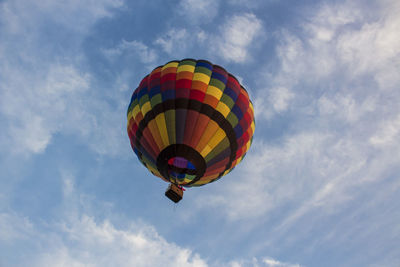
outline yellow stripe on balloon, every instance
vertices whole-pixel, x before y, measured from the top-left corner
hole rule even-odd
[[[159,113],[161,114],[157,115],[155,119],[161,136],[162,141],[164,145],[164,148],[168,146],[169,145],[169,141],[167,129],[165,121],[165,118],[164,113]]]
[[[221,102],[219,102],[216,108],[216,110],[220,112],[220,113],[224,115],[225,119],[227,117],[231,110],[230,109],[225,103]]]
[[[197,182],[196,181],[196,185],[198,182],[202,184],[208,183],[212,180],[216,178],[218,178],[219,174],[217,173],[218,174],[214,174],[207,176],[206,176],[202,178]]]
[[[127,118],[128,123],[133,116],[132,111],[132,110],[128,113]]]
[[[227,170],[222,174],[225,175],[228,173],[229,173],[230,169]]]
[[[226,134],[224,130],[220,128],[219,128],[212,138],[211,139],[208,144],[212,151],[226,136]]]
[[[151,106],[150,101],[146,101],[148,102],[145,102],[141,108],[141,109],[143,116],[144,117],[147,113],[148,112],[151,110]]]
[[[177,72],[180,73],[178,72],[183,72],[185,71],[193,73],[195,69],[195,66],[189,65],[181,65],[179,66],[178,67]]]
[[[196,181],[195,185],[204,185],[210,182],[212,179],[208,179],[206,180],[202,180]]]
[[[156,175],[158,176],[162,176],[161,175],[158,170],[149,165],[147,166],[150,170],[151,171]]]
[[[171,67],[173,68],[177,68],[179,64],[179,62],[171,62],[167,64],[162,67],[162,70],[164,70]]]
[[[243,155],[242,157],[238,158],[236,161],[235,165],[239,164],[242,160],[243,159]]]
[[[193,81],[200,81],[206,84],[208,84],[210,80],[210,76],[207,75],[203,73],[197,72],[195,72],[193,77]]]
[[[200,154],[204,157],[206,157],[206,155],[207,155],[211,152],[212,148],[207,144],[203,149]]]
[[[148,128],[149,126],[150,131],[153,135],[153,138],[157,145],[160,150],[160,152],[163,148],[163,142],[159,133],[157,124],[156,123],[154,119],[148,123]]]
[[[251,140],[249,140],[246,145],[246,153],[249,149],[251,144]]]
[[[223,93],[220,89],[214,86],[210,85],[207,89],[206,94],[214,96],[215,98],[219,100],[221,97]]]
[[[137,114],[140,112],[140,108],[139,105],[137,105],[132,109],[131,114],[132,112],[132,117],[135,118],[136,118]]]
[[[251,101],[249,101],[249,106],[253,114],[254,114],[254,109],[253,105]]]
[[[186,184],[191,182],[193,180],[185,178],[183,180],[184,183],[182,184]]]

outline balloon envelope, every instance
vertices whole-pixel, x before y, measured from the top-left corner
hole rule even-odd
[[[172,61],[155,69],[143,79],[137,88],[133,93],[127,114],[128,125],[127,129],[132,148],[141,162],[155,175],[168,182],[187,187],[194,186],[200,186],[215,181],[232,170],[243,158],[250,147],[255,127],[253,106],[246,91],[240,84],[235,77],[219,66],[204,60],[185,59],[180,61]]]

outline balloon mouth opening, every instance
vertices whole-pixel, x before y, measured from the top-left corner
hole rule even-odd
[[[189,146],[184,144],[174,144],[169,146],[162,150],[157,159],[157,167],[160,172],[164,178],[175,184],[186,186],[196,182],[203,176],[206,168],[206,163],[203,157],[196,150]]]
[[[197,171],[196,168],[192,162],[184,157],[176,156],[178,157],[173,157],[168,160],[168,172],[170,179],[177,179],[180,181],[189,180],[193,180],[196,176]]]

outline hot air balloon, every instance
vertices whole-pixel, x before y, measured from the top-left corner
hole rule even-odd
[[[255,127],[253,106],[246,91],[234,76],[221,67],[204,60],[185,59],[180,61],[172,61],[156,68],[148,75],[144,77],[137,88],[133,93],[127,112],[127,130],[132,148],[143,165],[154,175],[171,184],[165,194],[173,201],[177,202],[183,198],[183,187],[201,186],[215,181],[228,173],[243,159],[251,144]]]

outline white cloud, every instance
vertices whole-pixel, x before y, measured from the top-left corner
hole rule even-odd
[[[0,245],[2,241],[3,243],[11,243],[16,240],[24,240],[29,239],[34,227],[34,225],[30,222],[28,218],[19,216],[19,215],[13,212],[0,212]]]
[[[394,1],[389,3],[391,10],[382,3],[378,12],[379,16],[371,18],[357,4],[348,2],[338,5],[325,5],[317,11],[315,15],[310,17],[309,22],[303,24],[304,33],[309,33],[305,38],[300,39],[296,33],[283,32],[284,45],[280,46],[278,51],[282,61],[282,71],[289,74],[294,74],[297,79],[311,78],[320,79],[337,71],[344,68],[352,74],[347,79],[355,79],[366,73],[370,73],[376,76],[391,70],[399,64],[400,52],[398,48],[400,44],[400,38],[395,32],[400,24],[400,20],[397,15],[400,5]]]
[[[43,152],[51,140],[53,129],[49,129],[45,124],[43,118],[39,116],[27,113],[25,113],[24,119],[18,123],[23,124],[22,127],[15,126],[11,126],[9,130],[9,134],[16,145],[14,147],[14,152],[23,153],[23,150],[28,150],[25,152],[30,153],[28,152],[38,153]]]
[[[189,23],[204,24],[210,23],[213,19],[218,13],[219,5],[219,0],[206,0],[202,1],[188,0],[182,0],[178,6],[179,14],[186,17],[186,18]]]
[[[198,267],[207,266],[206,261],[190,249],[168,241],[159,235],[154,227],[137,221],[127,222],[128,227],[118,227],[109,220],[121,217],[110,213],[106,220],[97,220],[92,214],[101,210],[103,215],[109,211],[109,205],[92,196],[85,195],[78,191],[75,185],[75,178],[70,170],[62,169],[61,173],[63,197],[62,205],[58,207],[57,212],[51,220],[44,222],[40,220],[34,223],[27,218],[11,211],[0,212],[0,244],[4,250],[13,247],[25,247],[24,251],[15,255],[11,260],[3,254],[1,259],[6,263],[14,263],[13,266],[140,266],[189,266]]]
[[[269,111],[268,120],[274,115],[286,112],[288,129],[270,122],[256,126],[263,128],[265,135],[256,132],[254,145],[244,161],[221,184],[215,183],[216,194],[205,193],[198,204],[211,206],[232,221],[245,220],[246,224],[269,223],[273,225],[264,244],[257,242],[248,245],[263,248],[268,244],[276,245],[280,241],[287,243],[304,241],[305,237],[311,238],[310,249],[324,241],[343,245],[345,238],[374,232],[381,235],[381,227],[398,238],[398,224],[380,224],[386,220],[398,221],[396,201],[399,185],[393,186],[400,165],[399,120],[400,108],[399,77],[396,71],[399,67],[398,38],[394,31],[398,25],[398,5],[394,2],[385,2],[385,11],[377,10],[378,18],[366,19],[362,9],[355,6],[325,6],[310,17],[310,23],[300,24],[307,36],[300,37],[298,33],[284,31],[277,51],[280,64],[276,72],[266,76],[271,79],[271,86],[255,98],[265,97],[268,101],[256,102],[257,119]],[[2,154],[17,150],[40,154],[52,141],[55,134],[61,132],[86,138],[94,150],[100,153],[116,151],[125,134],[120,122],[126,103],[119,104],[120,96],[103,100],[97,97],[93,77],[78,67],[81,55],[53,58],[51,53],[32,57],[32,52],[47,51],[47,47],[28,46],[28,49],[19,49],[33,41],[28,34],[29,41],[19,46],[15,41],[0,41],[0,80],[0,120],[5,122],[1,137]],[[71,217],[60,219],[60,224],[50,225],[46,235],[51,241],[44,240],[43,235],[27,218],[11,213],[0,213],[0,220],[0,232],[0,238],[18,240],[20,232],[28,237],[35,232],[39,244],[33,261],[39,265],[106,266],[114,254],[127,262],[132,261],[142,262],[142,256],[149,257],[155,265],[166,258],[177,265],[206,265],[206,261],[191,250],[163,239],[154,228],[136,223],[127,228],[121,227],[109,220],[98,220],[87,210],[79,214],[77,209],[70,212]],[[250,48],[259,35],[251,26],[242,39],[237,38],[244,30],[233,22],[239,21],[257,24],[258,18],[251,14],[246,14],[231,22],[226,22],[225,27],[233,34],[226,40],[218,40],[229,45],[233,54],[221,55],[227,61],[240,62],[251,57]],[[206,41],[210,37],[204,31],[191,35],[186,29],[175,29],[177,38],[171,32],[155,41],[169,54],[184,53],[196,39]],[[139,41],[124,42],[108,51],[111,58],[135,51],[143,61],[153,58],[151,49]],[[7,36],[23,31],[23,12],[15,12],[15,6],[1,5],[0,13],[9,20]],[[329,233],[314,236],[312,227],[332,220],[340,212],[347,213],[345,221],[338,222]],[[64,197],[73,194],[74,182],[72,178],[65,179]],[[261,265],[260,260],[250,261],[231,261],[232,267],[254,263]],[[285,263],[268,257],[262,262],[272,266]],[[376,213],[365,212],[377,199],[379,204]],[[153,262],[147,251],[153,248],[160,249]],[[179,251],[173,255],[162,246],[169,246]],[[353,211],[364,221],[350,220]],[[105,16],[101,8],[91,18]],[[123,76],[117,85],[126,88]],[[118,102],[116,109],[106,102]],[[77,206],[84,196],[69,198],[78,200]],[[376,246],[386,243],[381,239]],[[396,258],[393,247],[391,258]],[[285,238],[290,230],[294,234]],[[184,42],[189,35],[191,42]],[[81,35],[76,42],[83,41]],[[385,210],[388,205],[393,210]]]
[[[353,3],[347,2],[348,3],[330,4],[324,4],[319,8],[318,12],[311,17],[309,22],[302,25],[308,33],[311,34],[312,38],[319,41],[328,42],[332,40],[336,35],[339,28],[359,21],[362,17],[361,10],[357,5],[353,5]]]
[[[121,216],[110,212],[113,208],[95,197],[82,194],[75,186],[75,178],[70,170],[63,169],[60,176],[62,180],[63,201],[50,221],[33,223],[28,218],[14,212],[0,212],[0,245],[6,249],[14,246],[26,249],[21,253],[10,259],[4,255],[3,262],[8,263],[12,262],[14,266],[78,266],[190,266],[195,267],[218,266],[274,266],[270,263],[279,263],[283,267],[289,267],[300,266],[281,262],[272,258],[260,259],[226,261],[226,262],[210,259],[205,259],[191,249],[169,241],[162,237],[153,226],[139,221],[127,221],[121,220]],[[97,219],[92,213],[107,214],[107,219]],[[111,222],[116,219],[118,224]]]
[[[237,63],[241,63],[252,59],[251,49],[260,45],[254,41],[264,36],[262,22],[261,20],[251,13],[231,16],[218,28],[210,32],[198,27],[172,28],[163,35],[155,40],[154,44],[159,45],[168,54],[173,57],[187,57],[188,50],[200,46],[206,55],[222,58],[227,61],[232,61]],[[210,46],[210,42],[216,45]]]
[[[277,69],[275,64],[269,73],[263,70],[263,76],[270,92],[260,89],[256,98],[265,99],[274,92],[275,88],[284,87],[295,95],[291,102],[298,108],[308,106],[308,114],[314,114],[316,100],[309,98],[313,95],[324,93],[318,103],[340,107],[334,112],[339,112],[341,117],[355,121],[376,109],[384,110],[380,106],[385,102],[386,109],[397,110],[393,100],[399,97],[395,89],[400,85],[400,79],[396,72],[400,65],[400,37],[394,32],[400,24],[397,14],[400,9],[399,4],[394,1],[387,1],[378,5],[372,16],[359,2],[346,2],[338,4],[324,4],[312,12],[305,22],[300,22],[303,31],[297,32],[291,32],[283,29],[280,34],[280,42],[276,49],[280,65]],[[266,104],[260,100],[256,103],[256,110],[260,114],[259,118],[271,119],[276,113],[271,107],[271,103]],[[391,101],[384,101],[385,95],[391,95]]]
[[[42,73],[38,72],[30,73],[16,69],[9,70],[2,68],[6,71],[2,73],[5,78],[0,86],[1,102],[0,112],[9,120],[9,127],[6,131],[13,142],[9,144],[12,151],[19,153],[36,153],[43,152],[50,142],[52,135],[63,127],[63,123],[68,122],[78,127],[73,121],[79,122],[78,132],[84,129],[82,121],[85,117],[80,117],[83,105],[76,97],[82,96],[85,91],[89,89],[90,78],[88,74],[84,73],[79,73],[75,68],[70,65],[63,66],[59,65],[51,65]],[[45,75],[44,79],[39,76]]]
[[[351,94],[347,95],[343,95],[340,93],[338,93],[333,96],[329,97],[324,95],[319,98],[317,103],[319,112],[321,116],[329,116],[333,120],[338,120],[343,122],[347,122],[351,123],[356,122],[361,119],[366,115],[370,114],[377,109],[376,103],[376,99],[372,97],[368,97],[362,101],[358,101],[351,96]]]
[[[294,264],[283,262],[281,262],[272,258],[267,258],[262,261],[266,264],[267,267],[300,267],[300,265],[298,264]]]
[[[106,0],[94,1],[88,0],[80,1],[56,2],[47,0],[43,1],[37,1],[33,2],[24,0],[17,0],[15,1],[5,1],[1,3],[0,10],[3,20],[7,22],[6,27],[9,32],[15,34],[23,33],[29,35],[35,32],[45,24],[51,22],[73,30],[79,33],[86,33],[91,26],[99,19],[112,16],[112,10],[123,7],[123,0]]]
[[[243,267],[247,266],[260,267],[301,267],[301,265],[297,264],[293,264],[285,262],[282,262],[278,260],[269,257],[260,260],[256,258],[254,258],[251,260],[232,261],[229,266],[232,267]]]
[[[261,9],[261,8],[280,1],[281,0],[228,0],[230,1],[226,1],[226,3],[227,5],[238,6],[242,8],[249,9],[258,10],[256,9]]]
[[[81,91],[85,91],[89,89],[90,81],[90,75],[87,73],[79,73],[74,67],[70,65],[66,66],[61,66],[55,65],[50,68],[47,76],[46,83],[43,88],[38,88],[38,90],[50,95],[57,94],[68,94],[74,92]]]
[[[86,214],[76,214],[62,222],[46,224],[46,233],[41,232],[41,228],[33,224],[26,218],[21,217],[15,214],[13,216],[3,212],[0,216],[1,235],[0,240],[8,244],[22,242],[30,245],[30,252],[25,252],[23,257],[16,257],[15,266],[49,266],[59,267],[66,266],[146,266],[187,266],[195,267],[218,266],[233,266],[300,267],[300,265],[279,261],[270,257],[262,259],[242,260],[209,263],[198,254],[189,249],[168,241],[158,234],[154,227],[138,222],[133,222],[126,228],[121,228],[106,220],[98,222],[95,218]]]
[[[331,49],[329,45],[326,45],[326,42],[318,40],[310,39],[309,43],[303,42],[298,36],[293,35],[286,31],[282,32],[283,45],[277,46],[277,52],[281,65],[280,72],[276,75],[274,75],[274,82],[279,85],[292,87],[301,81],[306,82],[311,80],[312,81],[323,78],[331,74],[337,64]]]
[[[160,45],[165,52],[171,55],[172,54],[180,53],[185,51],[191,40],[186,29],[180,29],[174,28],[170,30],[162,37],[158,37],[160,38],[156,39],[155,44]]]
[[[28,244],[31,249],[15,256],[18,264],[14,266],[138,266],[191,266],[195,267],[208,266],[206,262],[197,254],[193,253],[190,249],[181,247],[164,239],[157,232],[153,227],[140,223],[132,223],[128,229],[119,229],[109,221],[96,222],[94,218],[85,214],[77,214],[58,223],[47,223],[45,227],[46,233],[41,232],[43,228],[16,214],[8,213],[0,213],[0,242],[4,249],[7,245],[25,243],[25,248]]]
[[[116,47],[107,49],[102,49],[102,50],[106,57],[110,60],[114,60],[117,58],[121,57],[123,55],[124,57],[129,56],[132,54],[139,56],[140,60],[144,63],[153,63],[157,59],[157,55],[155,51],[147,46],[143,43],[139,41],[134,41],[136,40],[130,41],[122,40]]]
[[[90,137],[95,142],[88,142],[92,148],[100,153],[116,153],[120,148],[121,137],[114,133],[124,127],[117,124],[115,107],[111,108],[109,103],[101,101],[93,89],[93,77],[83,68],[85,60],[80,49],[81,43],[95,22],[102,18],[112,16],[112,10],[122,6],[122,2],[113,0],[95,1],[74,1],[62,4],[51,1],[43,1],[32,3],[28,1],[7,1],[2,3],[0,7],[0,20],[6,23],[0,23],[3,37],[0,43],[0,78],[2,82],[0,86],[0,119],[6,122],[3,129],[1,145],[6,153],[11,152],[26,155],[43,152],[51,142],[54,134],[60,132],[68,134],[76,134],[84,139]],[[153,56],[145,47],[135,44],[143,60],[151,60]],[[60,41],[57,34],[63,31],[71,37],[66,40]],[[124,112],[125,105],[120,104],[118,111]],[[48,31],[53,31],[55,36],[49,35]],[[98,130],[105,125],[106,129]]]
[[[294,94],[290,92],[287,88],[281,87],[271,90],[270,101],[269,101],[277,112],[281,112],[286,110],[288,108],[289,102],[294,96]]]
[[[378,150],[368,145],[369,134],[361,135],[369,126],[345,132],[335,130],[336,125],[332,123],[330,130],[324,126],[320,130],[312,125],[304,125],[310,129],[289,135],[271,143],[262,142],[256,135],[253,146],[242,163],[230,174],[211,190],[203,193],[201,197],[202,207],[206,209],[211,206],[218,213],[226,214],[229,221],[235,221],[269,237],[252,247],[257,251],[261,248],[274,250],[296,249],[303,242],[311,243],[303,251],[309,252],[318,251],[319,246],[341,246],[350,242],[346,239],[366,230],[372,236],[385,236],[376,241],[376,246],[384,246],[387,241],[387,233],[398,233],[397,225],[392,222],[399,219],[398,214],[387,217],[382,213],[390,213],[396,206],[395,196],[399,189],[397,175],[400,162],[399,151],[400,143],[391,138],[392,143],[383,150]],[[368,251],[375,255],[375,250],[372,245],[364,248],[362,253]],[[380,229],[379,224],[385,224],[388,228]],[[353,244],[358,242],[362,238],[356,238]],[[334,227],[328,231],[324,227],[330,227]],[[356,254],[360,250],[353,247]],[[351,215],[352,220],[344,219]],[[360,216],[366,220],[359,221]],[[346,220],[337,225],[341,219]],[[316,125],[321,125],[322,119]],[[242,238],[248,235],[244,232]]]
[[[381,123],[380,127],[378,127],[377,132],[375,135],[371,136],[369,140],[370,144],[374,145],[375,146],[400,145],[400,115],[397,116],[397,117],[391,120],[385,121]]]
[[[267,93],[267,90],[261,97],[260,94],[256,97],[254,103],[255,107],[255,116],[257,119],[264,118],[268,120],[272,118],[276,114],[285,112],[289,107],[291,102],[295,96],[295,94],[285,87],[278,87],[270,89]],[[267,94],[269,95],[264,95]]]
[[[341,60],[351,69],[354,74],[358,75],[366,73],[371,73],[380,86],[380,89],[390,88],[394,85],[400,83],[400,78],[392,72],[394,69],[398,69],[400,65],[400,38],[397,33],[397,30],[400,25],[400,18],[395,14],[400,10],[396,5],[393,10],[386,18],[369,23],[365,23],[360,30],[350,30],[341,35],[338,39],[337,45],[337,49]]]
[[[104,221],[100,223],[95,222],[93,218],[84,215],[72,223],[64,226],[59,233],[62,238],[62,243],[55,247],[49,247],[38,253],[37,257],[31,260],[33,266],[71,266],[70,263],[74,266],[194,266],[198,267],[203,266],[207,266],[206,262],[190,250],[168,242],[157,233],[154,228],[144,225],[133,225],[127,230],[118,229],[108,221]]]
[[[251,58],[251,53],[250,55],[249,50],[252,45],[254,40],[262,34],[262,30],[263,28],[261,20],[257,18],[254,14],[250,13],[246,13],[242,15],[236,15],[229,18],[220,29],[220,37],[217,37],[217,53],[223,58],[228,61],[231,61],[239,63],[243,62]]]
[[[400,107],[400,82],[390,69],[395,71],[400,53],[397,37],[391,30],[399,25],[397,17],[398,3],[388,2],[393,8],[380,6],[372,18],[356,5],[348,2],[339,6],[327,4],[310,16],[307,23],[301,24],[306,35],[287,31],[282,32],[282,39],[277,48],[279,63],[271,73],[262,72],[267,88],[257,91],[255,106],[258,121],[252,147],[243,162],[207,196],[206,200],[218,212],[224,212],[230,220],[252,224],[269,238],[262,244],[274,250],[279,242],[281,249],[297,249],[302,242],[311,242],[310,247],[304,249],[308,254],[328,244],[340,247],[354,241],[352,251],[358,253],[361,238],[349,239],[364,232],[377,239],[376,244],[363,249],[377,256],[376,247],[385,245],[393,234],[398,238],[398,227],[392,222],[399,219],[397,213],[390,218],[385,215],[398,207],[395,196],[398,191],[398,167],[400,163],[399,121]],[[285,120],[275,120],[273,116],[285,111]],[[328,234],[322,226],[332,222],[333,228]],[[388,228],[380,230],[379,224],[385,224]],[[344,49],[343,42],[352,49]],[[387,252],[390,256],[394,252],[389,248]],[[262,127],[262,132],[257,132],[257,127]],[[343,220],[337,227],[336,220]],[[380,38],[384,33],[390,36]],[[272,229],[265,230],[265,224]],[[343,219],[351,215],[351,219]]]
[[[230,174],[231,178],[224,180],[223,193],[215,194],[207,196],[212,206],[223,206],[230,219],[235,220],[265,216],[271,210],[276,209],[288,202],[297,201],[301,198],[307,196],[327,179],[328,165],[331,169],[333,160],[323,155],[322,150],[330,141],[330,137],[317,133],[304,133],[297,136],[292,136],[286,139],[282,145],[269,145],[255,139],[253,146],[244,160],[241,164],[234,172]],[[303,190],[309,186],[312,186],[306,191]],[[308,169],[303,169],[306,164]]]

